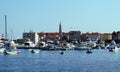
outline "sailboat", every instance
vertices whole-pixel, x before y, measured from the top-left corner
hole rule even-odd
[[[16,45],[15,45],[14,41],[6,41],[5,45],[5,49],[4,53],[7,55],[16,55],[20,53],[22,53],[16,49]]]
[[[5,14],[5,39],[3,40],[1,37],[0,42],[0,53],[4,53],[5,49],[4,46],[4,40],[6,40],[7,38],[7,16]],[[3,38],[3,35],[2,36]]]
[[[16,50],[16,45],[12,38],[13,38],[12,35],[12,34],[13,33],[11,29],[11,38],[10,42],[7,38],[7,16],[5,14],[5,38],[6,40],[4,44],[5,51],[4,49],[4,54],[11,55],[19,54],[21,52]]]

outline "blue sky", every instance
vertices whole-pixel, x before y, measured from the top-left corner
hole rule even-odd
[[[0,36],[1,38],[1,34],[4,33],[4,17],[5,13],[7,15],[8,27],[8,32],[9,36],[12,30],[14,38],[17,38],[19,36],[23,37],[22,36],[22,34],[24,31],[29,32],[31,28],[34,32],[58,32],[58,27],[61,20],[63,32],[67,32],[73,30],[79,30],[83,32],[94,32],[107,33],[111,33],[114,31],[119,31],[120,29],[120,0],[0,0]]]

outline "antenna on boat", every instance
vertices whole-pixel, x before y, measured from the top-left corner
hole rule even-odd
[[[7,39],[7,15],[5,15],[5,39]]]

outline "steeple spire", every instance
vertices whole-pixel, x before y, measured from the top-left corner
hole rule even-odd
[[[60,20],[59,29],[59,33],[61,39],[62,36],[62,29],[61,22]]]

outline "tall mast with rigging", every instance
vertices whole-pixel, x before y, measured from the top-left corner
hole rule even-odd
[[[7,39],[7,15],[5,15],[5,39]]]

